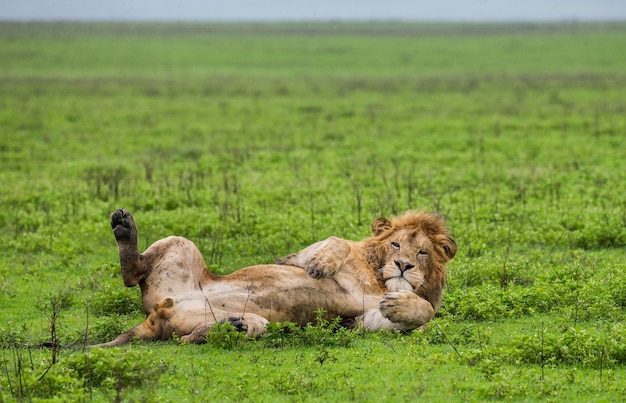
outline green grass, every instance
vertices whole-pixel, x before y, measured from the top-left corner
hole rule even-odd
[[[624,271],[626,236],[626,97],[626,24],[264,24],[4,24],[0,24],[0,323],[0,396],[6,400],[55,398],[135,401],[221,399],[264,401],[541,400],[615,401],[623,399],[626,373],[626,275]],[[50,370],[51,350],[32,347],[51,340],[49,324],[53,303],[61,301],[56,335],[62,344],[105,341],[142,320],[138,290],[123,288],[108,214],[122,205],[133,212],[139,227],[141,249],[170,234],[182,235],[197,243],[211,270],[222,274],[250,264],[267,263],[330,235],[359,240],[368,235],[371,219],[416,208],[445,213],[460,250],[450,265],[442,309],[429,330],[409,335],[352,333],[346,346],[323,327],[246,342],[224,330],[207,346],[181,346],[177,341],[141,344],[86,354],[62,349]]]

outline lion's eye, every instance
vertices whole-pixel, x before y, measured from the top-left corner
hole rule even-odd
[[[428,255],[428,251],[424,249],[420,249],[422,250],[419,250],[418,255],[423,256]]]
[[[400,244],[396,242],[391,242],[391,246],[395,249],[396,249],[396,250],[400,248]]]

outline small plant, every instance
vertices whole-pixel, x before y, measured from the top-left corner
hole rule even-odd
[[[302,332],[302,328],[299,326],[291,322],[270,322],[267,326],[267,332],[261,339],[265,346],[273,348],[292,346]]]
[[[123,166],[98,165],[100,166],[89,167],[86,171],[84,177],[91,191],[92,196],[104,200],[108,200],[112,195],[115,201],[120,197],[120,187],[122,182],[128,175],[128,169]]]
[[[72,299],[73,291],[68,288],[62,288],[50,293],[45,300],[39,300],[37,303],[37,307],[46,317],[49,323],[50,341],[45,344],[51,348],[51,358],[50,367],[56,363],[58,353],[61,347],[58,335],[58,321],[62,310],[69,308],[72,304]]]
[[[57,396],[62,396],[66,399],[73,400],[82,400],[83,396],[80,387],[80,382],[71,371],[57,361],[56,365],[52,365],[50,360],[45,358],[40,351],[29,345],[27,337],[27,330],[23,327],[16,331],[0,329],[0,335],[2,342],[2,355],[0,359],[0,366],[2,370],[0,377],[0,401],[2,401],[4,391],[8,391],[9,395],[16,401],[29,401],[35,398],[53,398]],[[9,327],[13,324],[9,323]]]
[[[90,301],[90,308],[92,313],[97,316],[108,315],[122,315],[143,312],[141,304],[141,300],[138,289],[127,288],[123,288],[116,284],[105,283],[101,286],[101,290],[92,295]]]
[[[1,338],[2,336],[2,354],[3,380],[0,384],[2,390],[8,390],[11,396],[17,400],[28,399],[28,390],[25,372],[29,362],[29,358],[25,349],[23,349],[24,344],[18,334],[14,333],[10,330],[6,331],[2,329]],[[9,329],[13,324],[9,323]]]
[[[325,316],[326,312],[321,309],[316,311],[316,319],[315,324],[308,324],[304,327],[303,340],[306,344],[316,346],[339,347],[345,347],[351,344],[353,340],[353,335],[351,331],[341,326],[341,318],[337,317],[330,320],[326,319]]]
[[[231,350],[238,346],[245,338],[245,333],[240,331],[229,321],[223,321],[225,322],[215,324],[208,330],[206,338],[207,344],[227,350]]]
[[[611,340],[578,327],[568,327],[562,330],[556,329],[546,329],[542,326],[538,334],[517,336],[511,346],[517,359],[529,363],[538,364],[542,366],[563,364],[587,367],[605,367],[610,364],[614,364],[622,359],[619,349],[614,349]],[[612,336],[621,339],[625,336],[617,334]]]
[[[119,335],[125,332],[132,325],[133,321],[129,320],[133,316],[129,315],[118,315],[113,314],[94,317],[88,317],[88,324],[84,338],[85,345],[91,344],[108,342],[114,339]]]
[[[93,388],[103,388],[115,392],[115,401],[121,401],[122,392],[127,388],[146,386],[156,382],[167,367],[165,362],[154,357],[154,352],[148,350],[94,349],[81,353],[77,353],[69,357],[64,364],[76,373],[78,379],[83,379],[83,386],[86,390]]]

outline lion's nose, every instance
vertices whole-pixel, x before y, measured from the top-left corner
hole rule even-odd
[[[403,272],[412,268],[415,267],[415,266],[406,260],[404,259],[396,259],[398,260],[394,260],[394,262],[401,272]]]

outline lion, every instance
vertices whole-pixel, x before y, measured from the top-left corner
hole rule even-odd
[[[211,326],[227,321],[250,337],[264,335],[268,322],[291,322],[301,325],[313,322],[320,309],[328,320],[337,317],[350,320],[369,331],[384,329],[412,330],[430,321],[441,304],[441,296],[446,277],[445,264],[456,252],[456,246],[440,217],[432,214],[410,212],[393,220],[378,218],[372,224],[373,236],[360,242],[349,241],[333,237],[310,246],[273,264],[259,265],[242,268],[228,275],[219,276],[209,271],[198,249],[192,241],[178,236],[171,236],[157,241],[140,254],[137,244],[137,227],[131,213],[124,209],[117,209],[111,216],[111,225],[118,247],[123,282],[127,287],[140,286],[146,320],[109,342],[89,347],[109,347],[123,345],[134,339],[149,340],[169,340],[175,333],[184,342],[203,343]]]
[[[367,330],[389,329],[412,330],[429,322],[441,306],[443,292],[447,275],[445,264],[457,254],[457,244],[450,236],[442,217],[435,214],[409,212],[392,220],[380,216],[372,222],[372,232],[373,236],[359,242],[351,241],[332,236],[278,261],[279,263],[293,265],[305,268],[308,274],[314,278],[330,278],[343,271],[352,272],[357,278],[366,279],[370,283],[376,281],[385,291],[380,303],[380,308],[367,311],[357,318]]]

